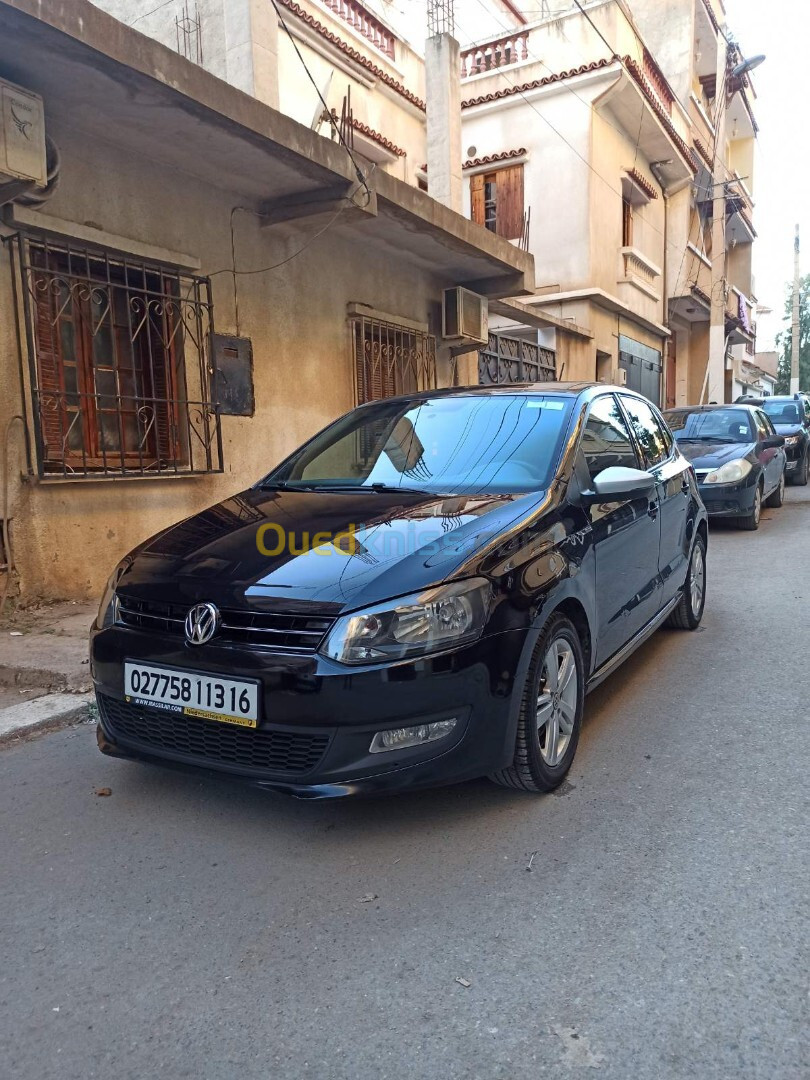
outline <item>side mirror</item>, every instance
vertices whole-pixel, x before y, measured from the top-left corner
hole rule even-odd
[[[785,445],[785,440],[783,436],[775,435],[777,436],[770,437],[762,441],[760,445],[762,449],[774,449],[782,447]]]
[[[651,496],[655,489],[655,478],[651,473],[633,468],[614,466],[602,470],[592,481],[593,491],[584,493],[587,502],[606,502],[618,499],[630,500]]]

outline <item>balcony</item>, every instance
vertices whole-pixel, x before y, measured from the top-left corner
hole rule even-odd
[[[726,331],[731,345],[740,344],[750,345],[755,340],[755,324],[756,302],[734,286],[730,286],[727,291],[726,302]]]
[[[630,284],[656,302],[660,301],[660,293],[656,287],[656,281],[661,275],[661,269],[636,248],[631,246],[625,246],[620,249],[622,263],[619,284]]]
[[[461,52],[461,79],[467,78],[513,65],[528,59],[528,31],[524,30],[477,45]]]
[[[356,0],[322,0],[325,6],[337,16],[370,42],[381,52],[392,60],[395,60],[395,35]]]

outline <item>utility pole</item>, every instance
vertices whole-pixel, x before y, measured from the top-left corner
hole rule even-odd
[[[727,42],[722,34],[718,34],[717,49],[717,75],[715,119],[716,135],[712,182],[713,210],[711,237],[712,242],[709,345],[708,365],[704,385],[706,389],[705,401],[725,403],[725,371],[727,344],[725,325],[726,321],[726,207],[725,164],[727,156],[726,140],[727,86]]]
[[[791,345],[792,345],[791,360],[790,393],[793,394],[798,392],[800,388],[800,369],[799,365],[800,349],[800,257],[799,224],[795,228],[794,251],[794,276],[792,302]]]

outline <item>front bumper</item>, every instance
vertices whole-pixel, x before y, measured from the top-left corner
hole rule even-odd
[[[750,515],[753,511],[754,501],[757,484],[747,478],[743,481],[735,484],[699,484],[699,492],[710,517],[733,517]]]
[[[504,766],[510,760],[514,741],[513,674],[518,668],[526,631],[514,630],[483,638],[474,644],[436,656],[388,665],[348,668],[321,657],[218,645],[192,648],[175,639],[114,627],[91,634],[91,668],[99,704],[99,747],[106,754],[224,775],[252,785],[312,799],[363,793],[382,793],[449,783],[481,776]],[[187,670],[260,680],[260,720],[255,730],[128,705],[123,690],[123,660],[134,659]],[[368,751],[375,731],[456,717],[456,728],[446,737],[423,746],[372,754]]]

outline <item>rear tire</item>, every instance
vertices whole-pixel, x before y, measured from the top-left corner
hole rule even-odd
[[[526,678],[521,702],[513,761],[509,766],[491,775],[490,779],[502,786],[523,791],[538,793],[551,791],[562,783],[573,762],[581,727],[585,692],[585,663],[579,636],[573,624],[562,615],[553,615],[543,629],[536,645]]]
[[[690,555],[689,566],[680,602],[667,619],[667,625],[678,629],[695,630],[700,624],[705,606],[706,584],[706,544],[702,534],[698,533]]]
[[[784,470],[781,475],[779,484],[776,490],[769,496],[764,505],[769,508],[779,508],[784,504],[785,492],[785,486],[786,484]]]
[[[735,519],[736,527],[741,530],[748,531],[756,531],[759,527],[761,517],[762,501],[762,484],[760,480],[757,485],[755,492],[753,509],[749,515]]]

